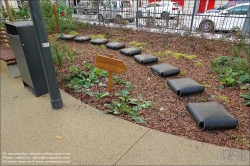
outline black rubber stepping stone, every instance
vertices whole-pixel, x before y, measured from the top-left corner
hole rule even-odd
[[[202,93],[204,90],[204,86],[201,85],[192,79],[190,78],[181,78],[179,79],[168,80],[167,82],[168,86],[179,96],[184,96],[198,93]]]
[[[125,44],[124,43],[116,42],[112,42],[107,44],[106,43],[106,47],[114,50],[120,49],[125,47]]]
[[[107,43],[108,41],[108,39],[104,38],[99,38],[91,40],[91,44],[101,45]]]
[[[74,38],[74,41],[79,42],[83,42],[91,40],[91,37],[87,36],[80,36],[82,37],[78,37]]]
[[[166,77],[170,76],[177,75],[180,73],[180,69],[171,65],[168,63],[164,63],[160,64],[154,65],[150,67],[151,71],[152,71],[161,77]]]
[[[63,40],[68,40],[73,39],[77,36],[73,35],[64,35],[60,36],[59,34],[59,38]]]
[[[158,60],[158,58],[152,55],[148,54],[138,54],[140,55],[135,55],[134,58],[135,61],[141,64],[145,64],[157,62]]]
[[[237,119],[236,119],[223,107],[217,102],[205,102],[203,103],[188,103],[186,106],[186,108],[196,123],[200,130],[205,130],[228,129],[232,129],[237,127],[238,123]]]
[[[131,56],[136,55],[141,53],[141,49],[133,47],[129,48],[122,49],[121,48],[120,53],[127,56]]]

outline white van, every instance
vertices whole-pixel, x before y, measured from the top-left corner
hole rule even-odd
[[[108,20],[114,20],[118,23],[122,20],[126,20],[130,22],[133,22],[135,18],[135,12],[131,3],[129,0],[110,0],[106,2],[99,8],[99,13],[98,17],[99,21]]]

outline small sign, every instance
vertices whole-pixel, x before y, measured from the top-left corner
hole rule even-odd
[[[109,78],[108,83],[109,92],[111,92],[113,89],[113,73],[117,73],[120,74],[127,70],[127,68],[123,61],[115,59],[114,60],[112,53],[109,57],[105,56],[97,55],[96,59],[96,63],[95,66],[108,71]]]
[[[120,74],[127,70],[127,68],[123,61],[115,59],[110,57],[97,55],[96,60],[96,67],[98,67],[104,69],[108,71],[110,71]]]

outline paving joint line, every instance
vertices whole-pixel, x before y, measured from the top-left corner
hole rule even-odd
[[[119,158],[115,164],[112,165],[114,166],[127,154],[139,141],[148,133],[150,129],[148,129],[136,142],[131,146],[133,147],[131,147]]]

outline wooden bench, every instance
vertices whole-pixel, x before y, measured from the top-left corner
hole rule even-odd
[[[1,54],[0,59],[5,62],[6,62],[9,73],[12,78],[20,76],[20,73],[17,64],[16,59],[14,55],[14,53],[11,47],[10,42],[6,29],[2,28],[0,28],[0,52]]]

